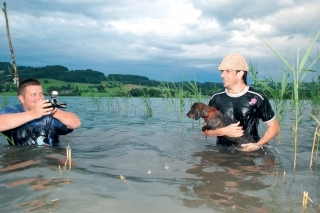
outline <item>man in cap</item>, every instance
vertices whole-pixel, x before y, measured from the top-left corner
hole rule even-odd
[[[221,72],[221,76],[225,89],[213,95],[209,101],[209,105],[215,107],[231,119],[235,123],[228,126],[214,130],[210,130],[203,132],[204,135],[217,137],[217,145],[226,146],[232,146],[231,142],[227,140],[224,136],[235,137],[239,137],[243,135],[245,130],[246,131],[251,134],[256,143],[243,144],[241,151],[246,152],[250,152],[258,150],[266,144],[278,134],[280,130],[280,128],[274,112],[267,98],[259,91],[247,85],[247,77],[248,65],[244,57],[240,54],[232,53],[225,57],[218,68]],[[267,128],[262,138],[258,134],[258,125],[260,119],[267,124]]]

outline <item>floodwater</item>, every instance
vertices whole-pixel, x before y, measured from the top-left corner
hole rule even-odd
[[[133,212],[141,213],[160,212],[260,212],[319,212],[319,172],[316,158],[311,169],[309,167],[312,143],[316,124],[308,115],[304,116],[299,126],[297,150],[297,167],[293,169],[294,143],[292,132],[293,116],[289,107],[282,126],[280,144],[275,139],[263,150],[252,153],[243,153],[230,149],[215,146],[215,138],[204,138],[199,129],[203,122],[194,121],[184,116],[191,106],[192,100],[184,100],[185,107],[181,109],[179,100],[128,98],[88,98],[62,97],[58,99],[68,103],[67,110],[77,113],[82,121],[82,126],[68,135],[61,137],[60,147],[9,147],[4,136],[0,136],[0,212],[110,212],[114,213]],[[0,97],[0,102],[17,103],[17,99],[13,97],[6,98]],[[302,207],[303,192],[308,192],[308,201],[306,207]],[[69,144],[71,151],[71,165],[67,162],[66,148]],[[151,104],[153,115],[148,115],[146,104]],[[261,123],[261,133],[266,128],[265,124]],[[306,108],[303,112],[308,113],[310,109]]]

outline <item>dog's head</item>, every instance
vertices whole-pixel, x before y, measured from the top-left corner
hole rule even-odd
[[[196,120],[197,120],[203,116],[203,111],[205,104],[201,103],[197,102],[199,103],[194,103],[191,107],[190,111],[187,114],[188,117],[193,119]]]

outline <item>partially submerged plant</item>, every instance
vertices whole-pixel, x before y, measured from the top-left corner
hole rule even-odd
[[[315,155],[316,155],[316,160],[318,156],[319,145],[320,139],[320,123],[319,119],[315,116],[311,114],[309,114],[317,123],[318,125],[314,133],[314,138],[312,148],[310,160],[310,168],[312,167],[313,157]],[[316,153],[315,154],[315,149],[316,149]]]
[[[6,136],[7,139],[14,147],[15,143],[13,137],[9,138]]]
[[[282,75],[280,85],[277,80],[278,79],[273,79],[269,74],[269,79],[258,79],[258,72],[256,66],[255,66],[251,63],[250,62],[250,67],[248,73],[251,77],[254,82],[254,87],[260,88],[260,89],[268,94],[268,96],[273,102],[277,118],[280,126],[281,126],[284,117],[286,112],[286,105],[287,101],[286,100],[290,92],[289,89],[288,85],[289,73],[287,73],[287,71],[282,72]],[[278,135],[278,142],[276,143],[280,144],[280,132]]]
[[[299,92],[300,84],[304,79],[311,70],[312,72],[312,68],[317,61],[318,61],[320,57],[319,53],[314,60],[313,59],[309,65],[307,65],[308,58],[309,59],[310,59],[310,55],[314,45],[319,37],[320,35],[320,29],[300,61],[300,50],[299,46],[297,47],[296,56],[296,63],[294,64],[295,63],[290,64],[284,57],[273,48],[265,41],[261,39],[281,60],[286,66],[293,76],[293,95],[292,99],[293,103],[293,107],[295,111],[295,122],[293,126],[294,146],[294,168],[296,168],[296,164],[297,144],[297,138],[298,124],[301,119],[303,115],[299,116],[298,117],[299,103]]]
[[[148,93],[147,88],[142,88],[141,90],[142,102],[146,108],[146,112],[148,116],[152,116],[153,115],[153,111],[151,105],[151,101]]]

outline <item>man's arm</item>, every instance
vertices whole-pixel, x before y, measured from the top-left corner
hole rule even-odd
[[[13,129],[22,125],[34,119],[35,119],[32,114],[33,113],[27,112],[22,112],[20,113],[4,114],[0,115],[0,132],[2,132],[8,130]]]
[[[275,118],[268,122],[267,123],[268,127],[264,135],[256,144],[252,143],[248,144],[244,144],[242,145],[243,149],[241,149],[241,151],[246,152],[250,152],[255,151],[261,148],[261,146],[265,145],[266,144],[276,136],[280,131],[280,127],[276,118]]]
[[[22,112],[16,113],[1,114],[0,117],[0,132],[2,132],[8,130],[13,129],[22,125],[28,122],[41,117],[45,115],[49,115],[52,111],[52,109],[48,108],[43,108],[51,105],[49,104],[48,104],[46,100],[40,100],[34,107],[34,108],[29,111]]]
[[[81,122],[79,118],[76,114],[69,112],[68,112],[58,109],[57,108],[55,112],[53,112],[53,117],[55,118],[65,125],[70,129],[74,129],[78,128],[81,124]]]
[[[70,129],[74,129],[80,126],[81,122],[77,115],[73,113],[60,110],[61,109],[45,108],[50,106],[52,105],[46,101],[48,100],[40,100],[35,106],[34,108],[29,111],[21,112],[17,113],[1,114],[0,117],[0,132],[16,128],[28,122],[41,117],[45,115],[50,115],[52,112],[54,117],[64,124]]]
[[[232,124],[228,126],[220,128],[213,130],[208,130],[203,132],[204,135],[207,136],[213,137],[220,136],[239,137],[241,137],[244,133],[242,126],[239,126],[240,122],[238,122],[233,124]],[[204,124],[205,126],[205,123]]]

